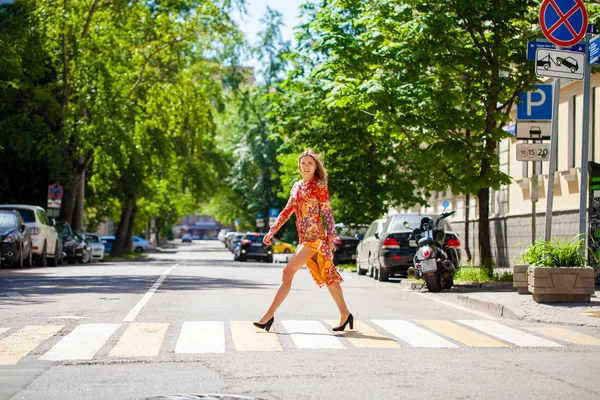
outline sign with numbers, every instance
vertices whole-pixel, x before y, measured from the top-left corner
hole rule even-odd
[[[516,157],[517,161],[549,161],[550,155],[550,143],[536,143],[534,144],[517,144]]]

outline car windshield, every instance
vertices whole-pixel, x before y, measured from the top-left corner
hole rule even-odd
[[[394,216],[393,219],[389,225],[387,231],[390,232],[394,232],[401,231],[409,229],[413,229],[419,227],[421,223],[421,219],[428,215],[410,214],[399,214],[401,215]],[[404,221],[408,222],[408,228],[404,226]]]
[[[4,213],[0,213],[0,229],[5,229],[3,230],[14,228],[16,225],[16,219],[14,215],[12,214]]]
[[[89,240],[93,243],[99,243],[101,242],[99,237],[94,235],[86,235]]]
[[[60,235],[63,236],[71,234],[71,232],[70,228],[66,223],[62,222],[57,222],[55,226],[55,228]]]

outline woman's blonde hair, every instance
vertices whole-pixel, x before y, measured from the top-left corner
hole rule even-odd
[[[298,168],[300,168],[300,161],[303,157],[310,156],[315,160],[316,164],[315,176],[322,180],[327,184],[327,173],[324,167],[323,162],[319,155],[315,152],[309,149],[301,153],[298,158]]]

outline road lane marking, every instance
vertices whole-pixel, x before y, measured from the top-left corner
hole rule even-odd
[[[232,336],[235,347],[237,351],[284,351],[275,332],[267,332],[253,326],[251,321],[231,321],[230,323]]]
[[[333,332],[329,330],[318,321],[285,320],[282,324],[292,339],[297,348],[306,349],[345,349],[345,348],[341,341],[335,336]]]
[[[10,330],[11,329],[13,328],[0,328],[0,335],[1,335],[6,332]]]
[[[162,346],[169,324],[165,323],[131,323],[108,356],[115,357],[149,357],[158,356],[160,350]]]
[[[533,327],[529,328],[524,328],[530,331],[536,332],[552,338],[571,343],[583,345],[600,345],[600,339],[595,337],[590,336],[574,331],[563,328],[557,327]]]
[[[453,339],[470,347],[494,347],[498,348],[505,347],[510,347],[509,345],[478,333],[450,321],[442,320],[414,320],[416,322]]]
[[[225,353],[224,321],[188,321],[183,324],[176,346],[175,351],[177,353],[195,354],[198,353]]]
[[[450,348],[458,348],[458,346],[441,337],[430,332],[408,321],[402,320],[370,320],[373,322],[399,338],[414,347]]]
[[[59,326],[49,325],[47,326],[27,326],[8,336],[0,341],[0,365],[15,365],[25,356],[35,349],[43,342],[50,338],[60,331],[65,326]]]
[[[120,326],[120,324],[84,324],[78,326],[68,335],[61,340],[39,359],[41,360],[58,361],[69,360],[91,360],[95,355],[112,335]]]
[[[165,279],[171,273],[173,269],[177,267],[180,264],[175,264],[164,272],[148,291],[143,297],[136,305],[128,314],[123,320],[123,322],[133,322],[139,313],[146,304],[157,290]]]
[[[356,321],[355,319],[354,324],[355,329],[346,331],[338,332],[337,333],[348,339],[353,346],[357,348],[399,348],[403,347],[399,343],[392,339],[379,333],[378,331],[369,325],[361,321]],[[338,326],[339,321],[333,320],[327,320],[326,322],[333,327]]]
[[[469,326],[485,333],[521,347],[564,347],[561,345],[556,343],[530,334],[522,331],[505,326],[493,321],[471,320],[456,320],[460,323]]]

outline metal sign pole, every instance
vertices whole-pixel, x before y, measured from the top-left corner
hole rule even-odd
[[[586,33],[585,60],[585,64],[583,86],[583,113],[582,136],[581,176],[580,185],[580,208],[579,233],[585,236],[586,230],[587,202],[588,198],[587,194],[588,176],[589,140],[590,118],[590,87],[591,83],[590,81],[591,69],[589,57],[591,33]],[[585,255],[585,248],[588,246],[584,246],[583,252]]]
[[[552,120],[551,129],[550,152],[547,199],[545,221],[545,241],[550,241],[551,235],[553,201],[554,187],[554,179],[556,167],[558,132],[558,110],[560,98],[560,85],[561,79],[555,77],[554,81],[553,92]]]

